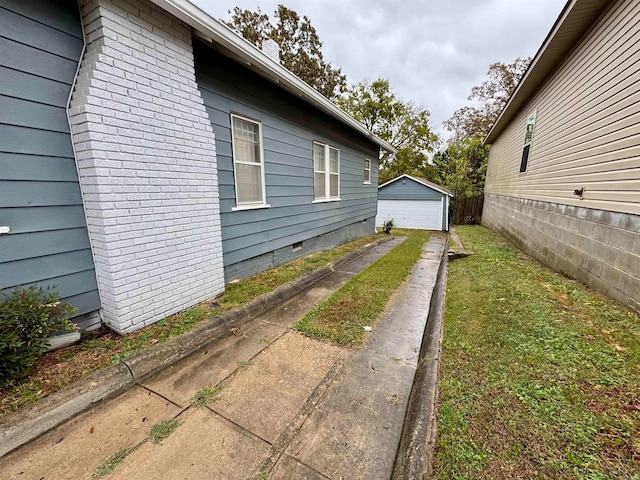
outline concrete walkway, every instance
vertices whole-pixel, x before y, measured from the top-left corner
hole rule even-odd
[[[416,367],[430,299],[446,237],[434,233],[404,286],[396,291],[382,320],[376,325],[365,348],[356,351],[313,340],[288,330],[305,312],[400,243],[399,239],[380,245],[343,266],[288,301],[227,336],[208,345],[122,395],[96,406],[1,459],[0,478],[39,479],[91,478],[105,460],[121,452],[123,460],[113,462],[115,469],[107,478],[201,479],[390,478]],[[158,444],[147,440],[152,426],[173,418],[180,422],[174,432]],[[206,406],[193,405],[193,397],[207,386],[216,398]]]

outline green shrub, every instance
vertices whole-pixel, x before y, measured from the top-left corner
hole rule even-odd
[[[393,219],[391,218],[386,220],[383,223],[382,229],[384,233],[389,234],[394,227],[395,227],[395,223]]]
[[[46,338],[60,329],[75,330],[75,326],[68,318],[75,313],[75,307],[60,301],[57,293],[49,289],[33,286],[26,288],[17,288],[7,293],[0,292],[0,388],[23,376],[39,356],[47,350]]]

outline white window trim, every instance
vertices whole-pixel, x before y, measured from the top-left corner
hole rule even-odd
[[[265,176],[264,153],[264,146],[262,130],[262,122],[256,120],[251,118],[236,114],[230,112],[231,122],[232,156],[233,169],[234,173],[234,185],[236,201],[236,207],[232,207],[232,211],[262,208],[268,208],[271,206],[266,203],[266,189]],[[236,167],[236,163],[256,166],[256,162],[245,162],[236,160],[236,148],[234,134],[234,127],[233,122],[234,118],[246,121],[258,125],[259,138],[260,144],[260,162],[262,186],[262,200],[258,202],[240,202],[238,198],[238,187]]]
[[[240,204],[239,206],[233,207],[232,207],[231,211],[251,210],[262,209],[271,207],[271,205],[267,204]]]
[[[521,151],[524,152],[525,147],[529,146],[529,153],[528,153],[526,165],[524,170],[521,170],[522,166],[522,159],[519,168],[519,175],[524,175],[528,173],[529,167],[529,159],[531,155],[531,145],[532,145],[535,133],[535,126],[536,122],[537,110],[535,110],[527,117],[527,121],[525,125],[525,140]],[[528,129],[530,123],[532,125],[531,138],[527,142]]]
[[[370,159],[365,159],[364,162],[364,171],[367,172],[368,172],[368,180],[364,180],[362,184],[369,185],[371,184],[371,163],[372,163]],[[367,168],[367,161],[369,165],[369,168]]]
[[[324,172],[315,170],[315,158],[311,158],[313,162],[314,180],[314,199],[312,203],[320,203],[336,201],[340,201],[341,181],[340,166],[341,162],[339,149],[330,145],[315,141],[312,143],[324,147]],[[331,175],[337,175],[330,172],[330,150],[332,149],[338,152],[338,170],[337,174],[338,178],[338,195],[334,197],[330,197],[330,181]],[[315,198],[315,173],[324,173],[325,177],[325,197]],[[312,157],[313,157],[313,148],[312,150]]]

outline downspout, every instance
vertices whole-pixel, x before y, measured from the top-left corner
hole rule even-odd
[[[91,235],[89,235],[89,224],[87,216],[87,211],[84,198],[85,198],[78,165],[77,160],[77,154],[75,145],[74,136],[69,113],[70,105],[83,59],[86,51],[86,38],[83,19],[79,2],[77,4],[82,34],[83,44],[75,73],[73,79],[66,104],[65,112],[70,131],[71,143],[78,180],[78,184],[80,189],[83,211],[87,228],[87,234],[89,238],[89,243],[95,272],[95,258],[94,247]],[[99,282],[96,282],[98,294],[100,301],[100,306],[102,306],[102,297]],[[101,324],[102,322],[101,307],[97,312]]]
[[[446,196],[445,220],[446,231],[449,231],[449,205],[450,199],[448,194],[444,196]]]

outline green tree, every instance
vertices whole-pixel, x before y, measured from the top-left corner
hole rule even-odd
[[[282,5],[278,5],[277,9],[274,13],[273,24],[269,17],[258,8],[256,12],[235,7],[233,11],[228,11],[232,18],[224,23],[234,30],[244,38],[260,48],[265,40],[270,38],[276,41],[280,47],[280,59],[283,66],[328,98],[333,99],[346,89],[346,76],[342,74],[341,69],[334,69],[329,62],[325,62],[322,52],[322,44],[316,31],[307,16],[300,17],[296,12]]]
[[[531,62],[531,58],[518,58],[513,63],[507,64],[498,62],[490,65],[487,74],[487,78],[481,85],[473,87],[468,100],[477,102],[478,106],[465,106],[455,111],[449,119],[443,122],[446,129],[453,133],[454,140],[459,141],[468,137],[479,136],[484,138],[504,107]]]
[[[446,150],[435,153],[433,160],[434,167],[437,172],[438,182],[450,189],[456,198],[470,197],[483,194],[488,157],[489,147],[483,144],[483,137],[477,135],[458,141],[451,141]]]
[[[433,151],[438,141],[438,137],[431,129],[429,124],[430,114],[428,110],[410,101],[403,101],[393,92],[389,80],[380,78],[373,81],[364,80],[351,86],[344,95],[337,99],[338,105],[380,138],[384,140],[398,151],[395,155],[385,152],[380,160],[381,167],[379,182],[382,183],[404,173],[433,179],[435,170],[428,160],[428,154]]]

